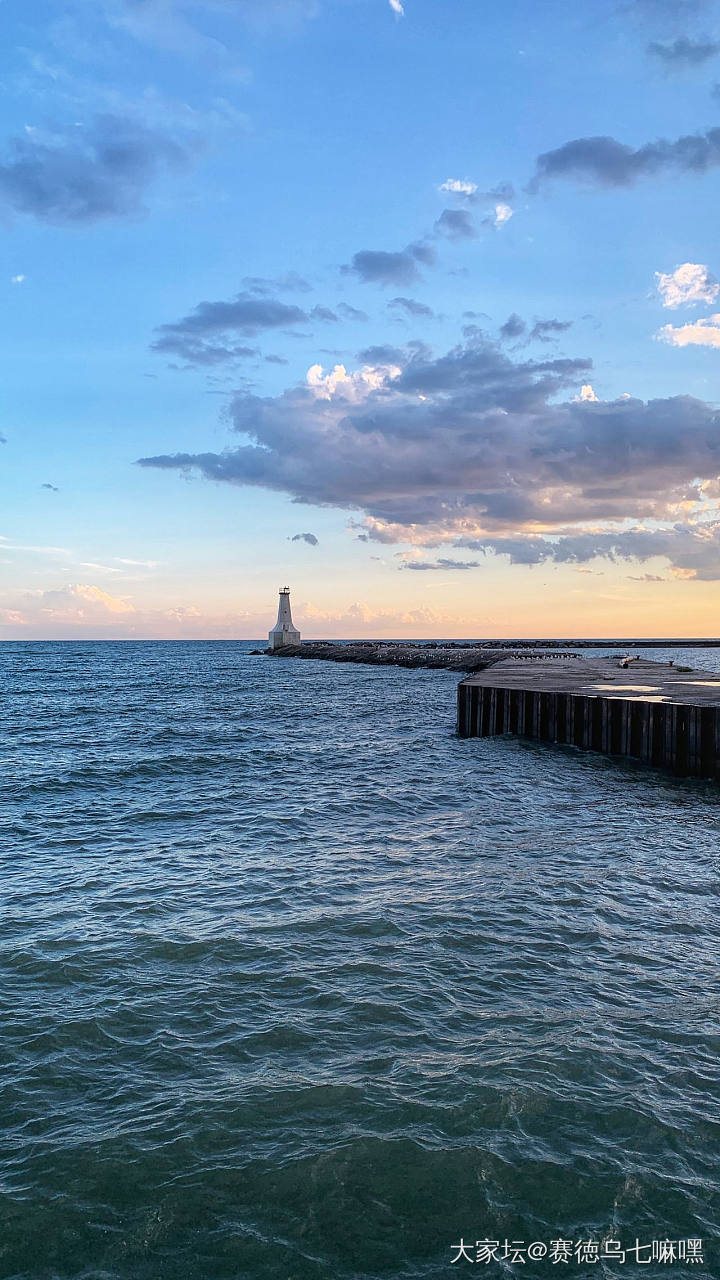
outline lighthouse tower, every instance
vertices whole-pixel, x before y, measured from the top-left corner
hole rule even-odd
[[[279,593],[279,602],[278,617],[275,626],[269,633],[269,648],[273,650],[282,646],[299,644],[301,639],[300,632],[294,628],[291,612],[290,601],[290,587],[282,587]]]

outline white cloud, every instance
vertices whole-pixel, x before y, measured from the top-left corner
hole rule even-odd
[[[97,586],[82,584],[71,584],[61,592],[51,593],[45,595],[65,596],[70,602],[81,602],[81,611],[86,606],[112,613],[129,613],[134,612],[134,606],[125,599],[112,596]]]
[[[720,312],[703,319],[677,327],[666,325],[661,328],[656,336],[660,340],[678,347],[693,345],[713,347],[720,347]]]
[[[336,398],[358,402],[364,400],[370,392],[377,390],[386,384],[387,380],[397,377],[401,374],[400,366],[366,366],[353,373],[348,373],[344,365],[335,365],[329,373],[325,374],[322,365],[316,364],[310,367],[306,376],[307,385],[318,399],[329,400]]]
[[[400,0],[389,0],[390,7],[396,15],[400,17],[404,16],[404,9],[403,5]]]
[[[469,196],[474,194],[477,190],[477,184],[467,180],[463,180],[448,178],[438,189],[442,192]]]
[[[96,585],[76,583],[57,589],[27,592],[22,601],[12,602],[20,605],[19,609],[2,610],[4,624],[23,625],[63,624],[73,627],[85,624],[104,624],[123,616],[135,614],[135,608],[127,599],[112,596]]]
[[[0,535],[0,550],[4,553],[10,551],[68,558],[72,558],[72,552],[67,548],[49,545],[23,544],[17,544],[12,542],[4,535]]]
[[[26,278],[24,274],[19,274],[11,277],[11,283],[15,285],[19,285],[25,282]]]
[[[119,564],[130,567],[148,568],[156,568],[162,563],[154,560],[141,560],[119,557],[112,557]]]
[[[495,206],[494,217],[494,224],[497,229],[502,226],[512,218],[513,214],[512,208],[507,203],[499,203]]]
[[[581,387],[580,395],[574,399],[578,402],[598,402],[599,399],[596,394],[591,384],[583,384]]]
[[[399,630],[406,634],[409,630],[425,628],[425,634],[429,628],[437,628],[443,623],[452,625],[450,618],[444,617],[428,606],[405,611],[401,609],[377,610],[364,601],[355,601],[343,610],[329,611],[318,608],[311,602],[301,602],[296,611],[298,618],[302,619],[308,629],[330,635],[364,634],[397,635]]]
[[[662,298],[664,308],[676,308],[682,305],[714,302],[720,293],[720,285],[710,274],[706,265],[693,263],[684,263],[677,266],[673,272],[667,274],[656,272],[657,288]]]
[[[201,617],[201,611],[194,605],[188,606],[180,606],[176,608],[166,610],[164,616],[171,621],[182,622],[192,619],[197,619]]]

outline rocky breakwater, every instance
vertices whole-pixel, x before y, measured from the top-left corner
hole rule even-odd
[[[433,642],[419,643],[387,642],[362,642],[344,643],[314,641],[253,652],[276,658],[294,658],[419,668],[446,669],[464,673],[478,672],[509,658],[528,658],[539,661],[547,657],[562,657],[572,661],[575,655],[556,651],[541,652],[534,647],[510,649],[484,645]]]

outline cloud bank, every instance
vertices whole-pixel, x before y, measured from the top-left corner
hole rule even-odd
[[[711,405],[687,395],[644,401],[627,396],[608,402],[599,401],[586,378],[592,363],[586,359],[511,360],[496,344],[477,338],[438,357],[407,347],[399,364],[368,366],[350,374],[341,366],[327,374],[315,365],[304,383],[274,397],[237,395],[231,407],[234,430],[249,442],[221,453],[182,453],[142,458],[141,466],[195,472],[219,482],[264,487],[305,503],[362,512],[361,535],[384,542],[489,547],[488,539],[532,536],[534,561],[540,559],[536,535],[586,536],[586,527],[633,521],[676,522],[679,509],[706,501],[720,474],[720,415]],[[645,549],[671,545],[672,538],[632,542],[645,554],[666,554]],[[501,552],[518,556],[518,542]],[[615,540],[612,546],[629,548],[630,543]],[[612,545],[597,534],[601,549]]]
[[[540,536],[498,539],[470,540],[460,544],[472,549],[507,556],[511,563],[530,566],[546,563],[583,565],[597,558],[605,558],[612,561],[664,559],[670,562],[673,576],[708,581],[720,580],[720,521],[712,520],[701,523],[676,523],[669,528],[653,529],[634,527],[621,532],[588,533],[569,533],[554,539]],[[662,581],[661,575],[648,575],[652,581]]]

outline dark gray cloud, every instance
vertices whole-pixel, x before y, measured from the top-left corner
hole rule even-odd
[[[263,331],[280,328],[306,321],[308,315],[297,306],[284,303],[276,299],[255,296],[244,292],[231,301],[202,302],[190,313],[179,321],[159,326],[156,331],[157,337],[150,347],[154,352],[178,357],[191,364],[202,365],[218,364],[256,355],[256,348],[234,343],[228,336],[234,333],[252,337]]]
[[[449,239],[456,240],[475,238],[477,233],[472,216],[466,209],[445,209],[434,224],[435,231]]]
[[[540,319],[534,325],[529,335],[529,340],[537,340],[543,342],[549,342],[557,338],[559,334],[564,333],[572,327],[573,321],[560,321],[552,318],[544,320]]]
[[[501,203],[510,203],[515,197],[515,191],[513,185],[508,182],[503,182],[498,184],[493,188],[487,191],[475,193],[471,198],[471,203],[480,203],[484,204],[500,202]]]
[[[349,321],[366,322],[369,318],[367,314],[362,310],[354,307],[346,303],[342,302],[337,307],[338,314]]]
[[[714,57],[720,52],[720,44],[712,40],[706,39],[693,40],[687,37],[679,37],[670,43],[652,42],[646,47],[649,55],[658,59],[668,72],[701,66]]]
[[[461,332],[464,339],[478,341],[486,337],[486,332],[482,327],[475,324],[468,324],[463,326]]]
[[[497,230],[506,224],[513,215],[511,203],[516,193],[510,183],[502,183],[490,191],[481,191],[469,180],[448,179],[439,189],[444,195],[454,199],[462,208],[446,208],[434,224],[434,233],[453,241],[475,238],[478,233],[474,219],[469,211],[470,206],[483,208],[485,212],[479,223],[482,229]]]
[[[418,277],[417,261],[405,251],[396,252],[367,250],[360,251],[354,255],[350,269],[354,271],[364,283],[375,282],[383,284],[406,284],[414,282]]]
[[[310,314],[310,318],[323,322],[332,323],[337,323],[339,318],[337,314],[329,308],[320,305],[313,308]]]
[[[137,215],[143,211],[143,197],[148,187],[163,173],[183,168],[191,160],[191,150],[170,137],[143,126],[136,120],[112,115],[98,115],[89,126],[77,126],[48,133],[36,130],[10,140],[0,163],[0,205],[15,213],[33,216],[41,221],[60,226],[84,225],[101,220]]]
[[[500,328],[499,332],[504,339],[511,340],[517,339],[524,334],[526,327],[525,321],[516,313],[512,313],[504,324]]]
[[[312,532],[306,532],[304,533],[299,533],[291,537],[289,540],[293,542],[302,541],[315,548],[319,543],[318,539]]]
[[[430,307],[411,298],[399,296],[389,300],[388,307],[414,318],[434,318],[434,313]]]
[[[407,359],[407,353],[401,348],[387,344],[368,346],[357,353],[357,360],[362,364],[375,366],[394,365],[403,365]]]
[[[194,470],[217,482],[257,486],[289,495],[298,502],[356,510],[364,515],[363,533],[374,540],[495,549],[522,563],[572,562],[610,554],[646,557],[672,553],[677,568],[697,572],[701,533],[687,534],[685,560],[678,530],[636,530],[632,536],[573,529],[582,522],[675,521],[678,504],[706,497],[698,482],[717,482],[720,475],[720,414],[711,405],[687,395],[644,401],[626,397],[611,402],[583,401],[576,396],[592,365],[588,359],[513,360],[495,344],[477,339],[436,358],[425,349],[405,351],[399,372],[380,368],[337,381],[295,386],[272,398],[237,394],[230,409],[233,427],[247,442],[220,452],[168,454],[142,459],[143,466],[172,470]],[[558,529],[557,540],[530,536],[537,527]]]
[[[354,272],[363,283],[377,283],[381,285],[405,285],[412,284],[420,278],[419,266],[433,266],[435,262],[434,249],[418,241],[401,251],[361,250],[354,255],[350,265],[342,269],[346,272]]]
[[[394,344],[375,344],[362,349],[357,354],[357,360],[365,366],[370,365],[374,367],[394,367],[402,369],[411,361],[426,360],[432,357],[432,349],[429,345],[418,339],[409,339],[402,347]]]
[[[176,334],[160,338],[150,346],[154,352],[175,357],[189,365],[200,367],[209,367],[257,357],[260,353],[258,349],[250,346],[210,342],[201,338]]]
[[[433,247],[421,241],[409,245],[407,250],[415,259],[427,267],[433,267],[436,263],[436,253]]]
[[[242,282],[244,290],[249,293],[262,297],[271,296],[283,292],[299,292],[306,293],[312,291],[312,285],[300,275],[292,271],[276,277],[245,276]]]
[[[479,567],[482,563],[478,561],[463,561],[446,558],[442,558],[435,561],[428,561],[424,562],[416,561],[410,561],[400,566],[400,568],[418,571],[449,570],[457,570],[464,571]]]
[[[720,164],[720,128],[712,128],[701,134],[687,135],[672,141],[662,139],[634,148],[607,136],[587,137],[575,139],[538,157],[536,174],[528,189],[534,191],[551,179],[577,179],[613,187],[628,186],[643,178],[665,173],[686,172],[701,174]]]

